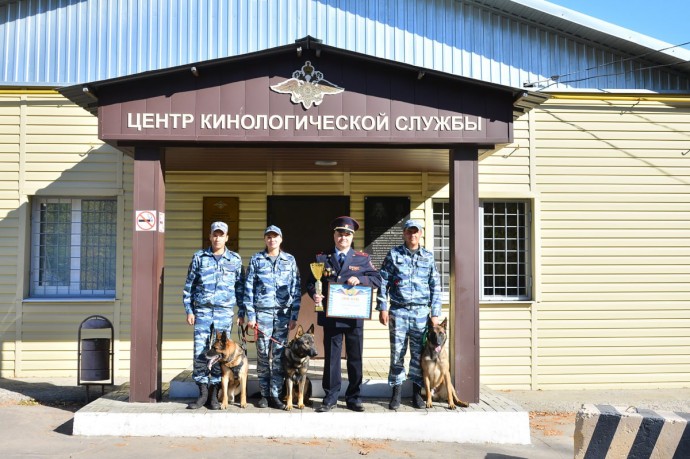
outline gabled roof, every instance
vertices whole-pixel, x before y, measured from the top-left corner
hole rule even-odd
[[[545,94],[477,80],[370,56],[326,45],[314,37],[306,36],[292,44],[243,55],[217,59],[115,78],[58,88],[59,92],[76,104],[93,114],[97,116],[99,92],[124,83],[135,83],[153,78],[195,72],[203,73],[206,69],[210,69],[215,67],[254,61],[258,59],[269,59],[273,56],[282,55],[286,53],[300,53],[306,50],[312,50],[318,53],[323,51],[333,55],[352,58],[364,62],[373,62],[380,63],[417,75],[419,79],[427,75],[434,75],[449,81],[455,81],[459,84],[468,84],[505,93],[509,93],[513,101],[513,120],[547,100],[549,96]]]

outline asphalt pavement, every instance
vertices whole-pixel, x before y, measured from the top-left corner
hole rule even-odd
[[[260,438],[109,437],[81,437],[72,435],[73,413],[84,405],[86,392],[74,379],[56,378],[49,380],[0,378],[0,437],[2,458],[112,458],[133,457],[198,458],[247,456],[257,458],[270,457],[309,458],[366,456],[370,458],[459,458],[514,459],[520,458],[541,459],[572,458],[575,413],[583,403],[600,403],[651,409],[690,412],[690,388],[676,389],[581,391],[505,391],[501,393],[530,411],[532,445],[457,444],[431,441],[421,442],[350,440],[324,440],[315,438],[311,431],[302,439]],[[100,395],[100,387],[95,387],[90,390],[93,397]],[[300,428],[294,425],[285,428]]]

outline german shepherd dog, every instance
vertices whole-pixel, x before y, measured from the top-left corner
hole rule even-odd
[[[222,377],[221,381],[222,391],[221,409],[225,410],[228,406],[229,398],[233,404],[237,393],[241,393],[240,404],[240,408],[246,408],[247,404],[247,397],[246,390],[248,370],[248,359],[244,351],[244,349],[227,336],[226,331],[221,332],[216,332],[216,337],[215,341],[206,353],[206,357],[208,360],[209,371],[215,363],[219,361],[222,372]]]
[[[447,317],[441,324],[434,326],[429,318],[428,324],[428,335],[426,343],[422,351],[421,358],[421,365],[424,383],[424,389],[426,396],[426,405],[428,409],[433,407],[432,401],[439,401],[443,399],[448,399],[448,409],[455,409],[457,404],[463,407],[467,407],[468,403],[460,400],[451,381],[449,358],[445,345],[447,338]]]
[[[298,409],[302,410],[306,404],[311,405],[310,400],[312,389],[311,382],[307,375],[310,359],[310,357],[314,357],[318,354],[315,346],[314,329],[313,323],[305,334],[301,325],[298,326],[295,336],[284,349],[284,353],[282,361],[282,365],[285,376],[284,394],[281,394],[285,402],[285,410],[292,410],[293,403],[297,404]]]

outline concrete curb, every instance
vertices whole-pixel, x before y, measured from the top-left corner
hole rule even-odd
[[[609,405],[598,405],[586,404],[577,412],[574,439],[574,458],[611,458],[615,457],[640,458],[658,457],[671,458],[679,458],[690,457],[690,413],[646,410],[633,407],[616,407]]]

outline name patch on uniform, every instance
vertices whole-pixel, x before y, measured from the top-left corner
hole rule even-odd
[[[354,271],[358,271],[362,268],[359,266],[354,266],[352,265],[348,267],[349,270]]]

